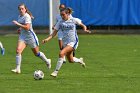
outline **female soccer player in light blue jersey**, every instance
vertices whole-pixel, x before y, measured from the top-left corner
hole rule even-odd
[[[33,16],[32,16],[31,12],[29,12],[26,6],[24,5],[26,4],[20,4],[18,7],[19,12],[20,14],[18,18],[18,21],[15,21],[14,19],[13,23],[19,27],[18,31],[20,31],[19,37],[16,50],[16,68],[10,71],[17,73],[21,73],[21,68],[20,70],[21,65],[22,55],[21,55],[26,46],[29,45],[32,50],[34,54],[35,55],[40,58],[44,61],[45,61],[46,64],[49,69],[51,68],[51,60],[46,58],[46,56],[40,51],[39,50],[39,44],[38,39],[36,35],[33,30],[32,25],[32,20]]]
[[[77,18],[70,18],[68,13],[67,9],[63,9],[65,10],[61,10],[60,15],[61,13],[62,20],[61,20],[58,22],[57,23],[54,28],[54,32],[47,38],[43,40],[42,39],[42,43],[48,42],[51,39],[56,35],[59,30],[61,30],[63,33],[63,37],[62,39],[64,48],[60,51],[58,61],[56,67],[54,71],[51,75],[51,76],[56,77],[63,63],[63,58],[66,54],[68,61],[74,63],[72,62],[79,63],[84,67],[85,67],[85,63],[83,62],[83,58],[79,58],[73,57],[73,51],[76,50],[77,46],[78,48],[78,38],[76,28],[76,24],[81,25],[79,26],[83,26],[82,27],[85,32],[89,32],[91,31],[87,30],[87,27]]]

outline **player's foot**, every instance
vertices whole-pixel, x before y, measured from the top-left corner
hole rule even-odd
[[[54,71],[50,76],[55,77],[57,77],[58,71]]]
[[[51,59],[48,59],[48,61],[47,65],[48,69],[51,69]]]
[[[79,63],[83,66],[82,67],[86,68],[86,64],[84,63],[83,58],[80,58],[81,62]]]
[[[5,48],[2,48],[1,50],[1,54],[4,55],[5,53]]]
[[[10,70],[15,73],[20,74],[21,72],[22,71],[15,69]]]

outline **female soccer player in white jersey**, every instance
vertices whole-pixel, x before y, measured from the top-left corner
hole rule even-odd
[[[29,45],[31,48],[34,54],[35,55],[40,58],[44,61],[45,61],[46,64],[49,69],[51,68],[51,59],[47,59],[45,55],[40,51],[39,50],[39,44],[38,39],[36,35],[33,30],[32,25],[32,20],[33,16],[32,16],[31,12],[29,12],[26,6],[24,5],[26,4],[20,4],[18,7],[19,12],[20,14],[18,18],[18,21],[13,20],[15,21],[12,22],[20,28],[18,30],[20,31],[19,38],[17,45],[16,52],[16,68],[10,71],[17,73],[21,73],[21,68],[20,70],[21,65],[22,55],[21,55],[26,46]]]
[[[57,34],[58,36],[59,47],[61,51],[63,48],[63,41],[62,43],[63,34],[61,30],[60,31],[59,30]],[[64,4],[60,4],[59,9],[60,11],[66,8],[68,11],[69,17],[72,18],[72,12],[73,12],[71,8],[68,7],[67,9],[66,6]],[[59,13],[56,17],[56,23],[60,20],[62,20],[61,15]],[[66,63],[66,60],[64,55],[64,58],[63,63]],[[54,24],[54,26],[55,26],[55,25]],[[53,26],[53,28],[54,28],[54,27]],[[74,55],[74,52],[73,53]]]
[[[57,23],[54,28],[54,32],[47,38],[43,40],[42,39],[42,43],[48,42],[51,39],[56,35],[59,30],[61,30],[63,33],[63,37],[62,39],[64,48],[60,51],[58,61],[56,67],[54,71],[51,75],[51,76],[56,77],[63,63],[63,58],[66,54],[68,61],[74,63],[72,62],[79,63],[84,67],[85,67],[85,63],[83,62],[83,58],[79,58],[73,57],[73,51],[76,50],[77,46],[78,48],[78,38],[76,28],[76,24],[81,25],[79,26],[83,26],[82,27],[85,32],[89,32],[91,31],[87,30],[87,28],[81,21],[81,20],[76,19],[78,18],[70,18],[68,13],[67,9],[62,10],[60,13],[62,18],[63,19],[58,22]]]
[[[5,48],[3,46],[2,42],[0,42],[1,54],[4,55],[5,53]]]

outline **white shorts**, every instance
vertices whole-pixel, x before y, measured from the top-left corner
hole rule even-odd
[[[62,40],[63,36],[63,35],[62,31],[58,31],[57,35],[58,33],[58,40]]]
[[[78,43],[80,42],[71,42],[67,44],[62,45],[65,47],[68,45],[74,48],[74,50],[76,50],[78,46]]]
[[[29,45],[30,48],[34,48],[38,46],[39,46],[38,38],[37,37],[33,37],[26,39],[22,36],[19,36],[19,41],[25,42],[26,45]]]

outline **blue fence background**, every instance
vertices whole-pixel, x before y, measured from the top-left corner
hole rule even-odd
[[[65,4],[70,7],[73,8],[74,11],[73,16],[77,17],[83,20],[83,22],[87,25],[140,25],[140,0],[61,0],[61,3]]]
[[[140,25],[140,0],[61,0],[61,3],[66,4],[66,6],[73,8],[74,11],[73,16],[76,17],[80,18],[83,22],[84,24],[89,25],[130,25]],[[33,22],[33,25],[38,26],[49,26],[49,4],[48,0],[0,0],[0,26],[6,26],[13,25],[11,21],[14,19],[17,19],[18,15],[18,8],[17,10],[18,5],[22,2],[25,3],[34,16],[35,18]]]
[[[48,0],[0,0],[0,26],[7,26],[11,25],[9,26],[13,25],[12,23],[12,19],[13,21],[14,19],[17,20],[19,14],[18,9],[18,5],[21,3],[25,3],[27,7],[32,13],[35,18],[33,21],[33,25],[38,26],[48,26],[49,24],[49,4]]]

